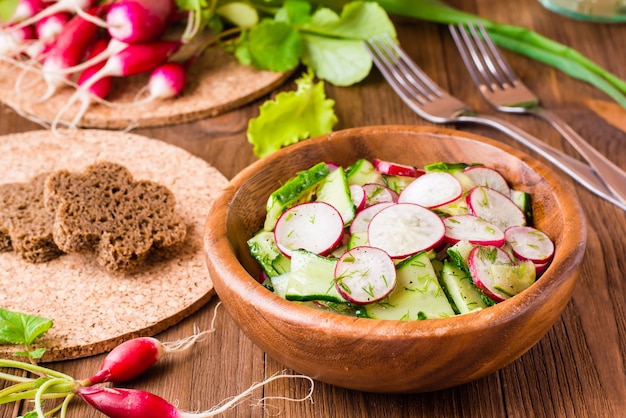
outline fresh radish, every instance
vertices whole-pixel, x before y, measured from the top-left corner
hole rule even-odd
[[[362,305],[377,302],[391,293],[396,286],[396,271],[394,262],[384,250],[366,246],[360,246],[352,249],[340,257],[335,268],[335,285],[339,293],[347,300],[352,303]]]
[[[398,201],[398,194],[394,191],[387,187],[383,185],[372,183],[367,183],[362,186],[365,192],[366,196],[366,206],[370,206],[378,203],[382,203],[387,202],[394,203]]]
[[[350,226],[350,234],[362,233],[366,233],[368,229],[371,220],[373,216],[383,209],[393,204],[395,204],[391,202],[383,202],[365,208],[358,212],[352,222]]]
[[[462,195],[463,191],[462,185],[457,178],[450,174],[445,172],[430,172],[416,178],[413,182],[409,183],[401,193],[398,199],[398,203],[413,203],[430,208],[434,208],[445,205],[458,199]]]
[[[550,238],[543,232],[533,227],[527,226],[513,226],[505,229],[505,237],[515,256],[522,260],[529,260],[536,264],[545,264],[551,261],[554,254],[554,244]]]
[[[105,358],[98,372],[93,376],[81,383],[86,386],[107,382],[111,382],[116,383],[128,381],[140,375],[157,362],[164,354],[166,350],[163,344],[155,338],[147,337],[141,337],[126,341],[115,347]]]
[[[507,182],[501,174],[497,170],[483,166],[470,166],[462,172],[474,183],[475,186],[484,186],[489,187],[507,196],[510,196],[510,188]]]
[[[89,46],[94,40],[98,30],[98,26],[80,16],[74,16],[65,26],[50,49],[46,52],[42,67],[43,76],[48,86],[48,90],[40,100],[45,100],[53,95],[57,89],[66,84],[68,75],[65,72],[65,70],[76,65],[82,61]],[[88,14],[97,15],[106,9],[98,7],[88,11]]]
[[[423,170],[420,170],[413,166],[396,163],[378,159],[373,159],[372,162],[376,170],[382,174],[389,175],[400,176],[413,177],[417,177],[425,173]]]
[[[505,233],[498,227],[482,219],[472,215],[458,215],[448,217],[443,220],[445,227],[445,240],[452,245],[459,241],[464,240],[473,244],[486,245],[491,245],[501,247],[505,242]]]
[[[289,257],[294,249],[304,249],[317,254],[326,254],[342,241],[344,224],[341,215],[334,207],[324,202],[309,202],[296,205],[290,208],[281,215],[276,224],[274,231],[276,245],[282,253]]]
[[[181,417],[177,408],[162,398],[151,393],[142,390],[118,388],[94,387],[81,387],[77,389],[76,394],[84,401],[99,411],[111,418],[136,418],[140,417],[177,418]]]
[[[349,187],[350,196],[352,201],[355,206],[357,212],[362,210],[366,204],[366,195],[365,191],[361,185],[355,184],[350,184]]]
[[[526,218],[523,211],[507,196],[493,189],[483,186],[478,186],[470,190],[466,198],[467,205],[471,214],[479,217],[495,225],[504,230],[510,226],[522,225],[526,225]]]
[[[442,219],[434,212],[422,206],[411,203],[398,203],[389,206],[378,212],[370,221],[367,234],[369,245],[385,250],[393,258],[404,258],[422,251],[430,250],[440,244],[444,240],[445,228]]]
[[[15,58],[27,50],[32,42],[36,39],[36,34],[34,28],[31,26],[27,26],[20,29],[12,30],[0,30],[0,57],[8,57]]]
[[[108,31],[111,37],[127,44],[136,43],[143,43],[155,41],[164,33],[173,14],[176,10],[176,3],[172,0],[122,0],[113,4],[106,16],[106,20],[108,27]]]
[[[36,14],[22,20],[16,24],[16,28],[17,28],[33,24],[46,17],[57,13],[64,12],[74,13],[87,19],[92,21],[99,20],[93,15],[84,12],[99,3],[99,0],[59,0],[54,2],[44,1],[44,8],[39,10]]]
[[[159,99],[173,98],[182,93],[187,80],[186,69],[183,64],[176,62],[168,62],[155,68],[150,75],[147,87],[148,92],[148,96],[136,103],[138,105]]]
[[[478,246],[470,252],[467,264],[474,284],[488,297],[497,302],[503,301],[519,293],[531,285],[534,281],[536,277],[536,271],[532,262],[512,260],[504,250],[494,246]]]
[[[161,41],[148,44],[135,44],[129,45],[121,51],[108,59],[105,64],[78,88],[57,114],[52,124],[52,129],[56,130],[64,114],[76,101],[81,99],[91,87],[101,79],[107,77],[131,76],[150,71],[160,65],[180,47],[180,42],[172,41]],[[75,119],[71,126],[75,126]]]
[[[10,17],[10,22],[17,22],[25,20],[30,18],[34,16],[49,5],[48,1],[40,0],[19,0],[11,18]]]
[[[60,12],[45,17],[38,21],[35,26],[37,38],[45,44],[50,44],[54,42],[62,31],[64,27],[72,17],[72,15],[66,12]]]

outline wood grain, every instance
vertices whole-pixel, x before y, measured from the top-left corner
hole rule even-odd
[[[497,372],[467,384],[431,393],[404,395],[370,394],[316,382],[312,403],[273,399],[264,410],[253,402],[261,393],[224,415],[228,417],[345,417],[486,418],[621,417],[626,409],[626,283],[624,279],[626,246],[626,214],[561,176],[580,201],[588,224],[588,240],[580,277],[571,300],[556,323],[538,343],[516,361]],[[188,410],[205,410],[286,367],[270,358],[241,332],[233,319],[221,306],[218,310],[215,332],[185,355],[166,357],[163,362],[143,376],[124,385],[152,391],[178,403],[180,408]],[[560,17],[546,10],[535,0],[519,0],[514,3],[498,0],[447,0],[448,5],[500,22],[526,26],[550,38],[575,48],[622,78],[626,78],[626,55],[622,54],[626,25],[590,24]],[[621,167],[626,169],[626,135],[587,107],[588,100],[612,101],[605,94],[552,68],[516,54],[506,52],[510,63],[548,107],[566,120],[594,146]],[[229,179],[256,160],[246,139],[245,132],[248,118],[258,115],[258,106],[267,95],[242,108],[213,117],[171,127],[142,128],[136,132],[179,146],[209,162]],[[491,112],[472,84],[445,26],[407,19],[397,19],[399,40],[414,59],[440,84],[479,110]],[[326,85],[327,95],[335,100],[339,122],[336,129],[385,124],[431,125],[412,113],[392,91],[376,70],[364,82],[350,88]],[[195,324],[201,329],[208,329],[218,298],[213,298],[207,306],[158,336],[163,341],[172,341],[193,334]],[[575,157],[576,153],[543,122],[526,116],[502,115],[552,145]],[[84,359],[51,363],[51,367],[79,378],[87,376],[99,367],[103,354]],[[0,132],[5,134],[39,129],[37,125],[21,118],[6,108],[0,109]],[[264,393],[268,395],[303,394],[309,387],[301,382],[283,382],[270,385]],[[521,146],[492,129],[470,125],[459,125],[455,128],[493,138],[523,150]],[[104,416],[79,402],[74,402],[68,417],[100,418]],[[12,418],[17,415],[12,405],[0,405],[0,418]],[[293,88],[290,81],[279,89]]]

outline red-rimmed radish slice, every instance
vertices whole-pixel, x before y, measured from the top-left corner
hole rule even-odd
[[[484,186],[477,186],[468,193],[466,200],[470,213],[487,221],[497,226],[503,230],[511,226],[522,225],[526,225],[526,218],[523,212],[510,198],[495,190]]]
[[[505,233],[498,227],[482,219],[472,215],[458,215],[448,217],[443,220],[446,229],[445,236],[445,240],[452,245],[461,240],[464,240],[474,244],[485,245],[492,245],[500,247],[505,243]]]
[[[398,198],[398,194],[391,189],[383,185],[371,183],[369,183],[362,186],[365,192],[366,196],[366,206],[370,206],[379,203],[389,202],[393,203],[397,202]]]
[[[462,186],[458,179],[449,173],[443,172],[429,172],[417,178],[407,186],[400,194],[398,200],[399,203],[412,203],[431,208],[435,208],[452,202],[461,197],[463,190]]]
[[[350,226],[350,233],[353,234],[358,233],[367,232],[371,219],[381,210],[385,208],[394,204],[390,202],[385,202],[383,203],[379,203],[365,208],[358,212],[352,222]]]
[[[349,302],[360,305],[372,303],[380,300],[389,295],[396,285],[396,273],[395,264],[386,252],[381,249],[367,246],[358,246],[347,252],[339,259],[335,268],[335,281],[338,292]]]
[[[327,161],[325,162],[329,170],[330,171],[332,172],[333,171],[340,167],[339,165],[333,162]]]
[[[527,261],[513,262],[507,253],[503,250],[494,246],[477,246],[470,252],[467,263],[473,283],[488,297],[497,302],[503,301],[521,292],[533,283],[536,277],[536,272],[533,262]]]
[[[360,211],[365,208],[367,199],[366,200],[366,195],[365,191],[361,185],[354,184],[349,185],[349,190],[351,199],[355,206],[356,212]]]
[[[531,226],[513,226],[505,229],[505,237],[515,256],[522,260],[529,260],[536,264],[544,264],[550,261],[554,254],[554,244],[550,238],[543,232]]]
[[[378,159],[373,159],[372,162],[376,170],[382,174],[398,176],[417,177],[425,172],[413,166],[396,163]]]
[[[304,249],[317,254],[326,254],[341,242],[343,235],[343,220],[339,212],[332,206],[324,202],[310,202],[296,205],[290,208],[282,214],[278,220],[274,230],[274,234],[276,245],[283,254],[290,256],[292,251],[298,249]]]
[[[420,205],[409,203],[398,203],[389,206],[381,210],[371,218],[368,229],[368,244],[386,251],[393,258],[403,258],[419,252],[429,250],[437,246],[443,241],[445,229],[442,219],[432,211]]]
[[[504,177],[496,170],[488,167],[480,166],[470,166],[462,172],[477,186],[482,186],[489,187],[507,196],[510,196],[510,188]]]
[[[546,271],[549,266],[551,262],[552,261],[548,261],[548,262],[541,264],[539,264],[535,263],[536,277],[538,278]]]

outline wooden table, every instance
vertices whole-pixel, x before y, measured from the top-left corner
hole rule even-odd
[[[519,359],[496,373],[465,385],[433,393],[405,395],[384,395],[355,392],[316,382],[312,401],[292,402],[276,399],[263,408],[248,399],[226,416],[340,417],[396,417],[617,417],[626,415],[626,282],[624,278],[626,247],[626,213],[599,199],[564,176],[579,198],[588,221],[588,244],[577,289],[560,319],[542,340]],[[169,357],[141,377],[125,385],[151,391],[178,404],[184,410],[206,410],[274,374],[284,370],[283,366],[267,356],[244,336],[224,309],[217,309],[216,331],[187,354]],[[557,112],[593,145],[620,166],[626,169],[626,111],[616,106],[602,93],[583,83],[521,56],[506,53],[512,64],[531,88],[539,94],[545,106]],[[579,22],[560,17],[543,9],[536,0],[519,0],[513,3],[496,0],[450,0],[454,6],[500,22],[525,26],[576,49],[621,77],[626,79],[626,56],[623,45],[626,38],[626,25],[605,25]],[[175,144],[205,159],[230,178],[255,160],[245,136],[247,121],[257,114],[260,101],[218,117],[172,127],[136,130],[141,134]],[[490,111],[472,84],[445,26],[399,19],[397,23],[400,41],[410,54],[436,81],[478,109]],[[383,124],[427,124],[408,109],[394,94],[376,70],[358,86],[342,88],[327,85],[327,94],[335,100],[339,122],[336,129]],[[157,337],[163,341],[173,341],[192,334],[195,326],[204,329],[209,327],[218,298],[214,297],[205,308]],[[509,119],[554,146],[576,157],[574,150],[542,121],[529,117],[504,115]],[[304,397],[310,387],[306,381],[280,380],[256,391],[252,400],[264,396]],[[98,368],[102,360],[100,356],[48,365],[78,378],[84,378]],[[40,128],[4,108],[0,108],[0,135]],[[500,139],[514,146],[513,141],[488,128],[465,125],[453,127]],[[71,417],[101,417],[98,413],[76,401],[70,412]],[[19,415],[13,405],[0,406],[0,418],[13,417]],[[294,88],[290,81],[283,88]]]

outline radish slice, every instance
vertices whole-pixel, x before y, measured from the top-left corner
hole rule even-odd
[[[458,179],[449,173],[443,172],[432,172],[423,175],[417,178],[406,187],[400,194],[398,201],[400,203],[412,203],[431,208],[433,208],[447,204],[461,197],[463,191],[462,186]]]
[[[533,263],[529,261],[513,262],[507,253],[503,250],[494,246],[478,246],[471,251],[468,258],[468,267],[474,284],[488,297],[497,302],[503,301],[521,292],[533,283],[536,277],[536,271]]]
[[[349,302],[360,305],[372,303],[381,300],[392,292],[396,284],[396,271],[394,262],[384,250],[367,246],[360,246],[348,251],[339,259],[335,268],[335,285],[339,293]]]
[[[474,244],[485,245],[492,245],[500,247],[505,243],[505,233],[498,227],[482,219],[472,215],[458,215],[448,217],[443,220],[446,229],[445,236],[446,243],[454,244],[460,240],[464,240]]]
[[[366,200],[366,195],[365,191],[361,185],[355,184],[351,184],[349,187],[350,196],[353,203],[355,207],[357,212],[365,208],[367,199]]]
[[[394,191],[384,185],[369,183],[362,186],[365,192],[366,196],[366,206],[370,206],[379,203],[389,202],[393,203],[397,202],[398,198],[398,194]]]
[[[507,196],[510,196],[510,187],[505,179],[497,170],[482,166],[473,166],[467,168],[462,172],[477,186],[482,186],[489,187]]]
[[[366,233],[368,229],[371,219],[380,211],[385,208],[394,204],[390,202],[383,202],[365,208],[357,213],[350,226],[350,234],[361,233]]]
[[[515,256],[522,260],[529,260],[536,264],[544,264],[549,262],[552,258],[554,254],[554,244],[550,238],[543,232],[533,227],[527,226],[513,226],[505,229],[505,235],[506,241],[510,246]]]
[[[526,225],[526,218],[522,210],[508,197],[491,188],[482,186],[477,186],[471,190],[467,196],[467,203],[470,213],[483,219],[495,225],[504,230],[510,226]]]
[[[393,258],[402,258],[434,248],[443,241],[445,229],[442,219],[432,211],[419,205],[410,203],[397,203],[384,208],[371,219],[368,229],[368,241],[370,245],[384,250]]]
[[[424,174],[424,170],[420,170],[413,166],[401,164],[393,162],[386,161],[378,159],[373,159],[372,162],[377,171],[382,174],[389,175],[401,176],[414,177],[418,177],[422,174]]]
[[[332,206],[323,202],[310,202],[296,205],[290,208],[281,215],[277,222],[274,232],[276,245],[283,254],[289,257],[294,249],[304,249],[317,254],[326,254],[342,241],[343,233],[343,219],[337,210]]]

